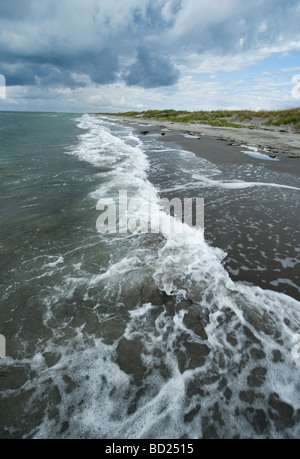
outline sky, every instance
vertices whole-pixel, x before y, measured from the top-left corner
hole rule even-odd
[[[0,0],[0,110],[27,111],[94,112],[122,112],[130,110],[166,109],[187,110],[240,109],[278,109],[300,106],[300,0],[53,0]]]

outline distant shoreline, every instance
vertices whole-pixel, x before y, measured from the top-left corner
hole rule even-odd
[[[228,141],[238,145],[250,145],[262,149],[267,149],[272,153],[281,156],[285,158],[300,159],[300,134],[292,131],[291,129],[280,126],[273,126],[267,127],[257,119],[255,128],[243,127],[211,126],[207,124],[201,124],[197,122],[179,122],[150,118],[131,116],[123,116],[119,114],[93,114],[97,116],[105,117],[136,125],[146,125],[155,126],[164,129],[185,133],[189,133],[193,135],[204,135],[213,137]]]

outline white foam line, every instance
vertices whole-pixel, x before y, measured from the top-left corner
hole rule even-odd
[[[282,185],[274,183],[254,182],[233,182],[229,183],[223,182],[219,182],[219,184],[214,185],[213,183],[212,186],[219,186],[219,185],[224,188],[231,189],[244,188],[257,187],[255,186],[261,187],[263,186],[268,187],[272,187],[289,189],[296,190],[300,191],[300,188],[286,185]]]
[[[174,150],[172,149],[151,149],[151,152],[156,152],[154,153],[159,152],[157,153],[166,152],[172,152],[173,154]]]
[[[270,282],[270,284],[276,287],[277,287],[281,284],[285,285],[286,284],[287,284],[293,287],[298,290],[299,290],[299,286],[294,283],[290,280],[289,279],[277,278],[279,279]]]
[[[200,187],[218,187],[226,189],[244,189],[254,187],[268,187],[288,189],[300,191],[300,188],[291,186],[278,184],[274,183],[254,182],[228,182],[214,181],[204,177],[201,181],[188,185],[179,186],[166,189],[160,190],[166,192],[183,190],[188,189],[194,189]]]

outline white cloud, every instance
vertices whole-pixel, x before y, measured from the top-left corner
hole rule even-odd
[[[188,38],[190,34],[208,29],[211,26],[219,23],[231,16],[241,2],[238,0],[214,0],[213,2],[209,2],[206,0],[183,0],[182,7],[177,16],[176,21],[170,33],[172,35],[178,39],[183,37]]]
[[[208,75],[205,81],[195,81],[192,76],[181,77],[176,85],[166,88],[145,89],[140,87],[127,87],[124,82],[115,83],[103,86],[92,84],[85,88],[67,89],[57,88],[51,88],[45,93],[43,89],[38,89],[34,87],[22,87],[8,88],[7,99],[0,101],[0,109],[15,109],[19,106],[27,110],[89,112],[110,112],[134,110],[139,111],[154,108],[161,109],[168,108],[192,110],[202,110],[229,109],[233,107],[237,109],[274,109],[295,106],[295,101],[292,97],[292,90],[293,86],[292,79],[293,73],[286,72],[282,79],[282,71],[266,74],[262,73],[251,79],[243,79],[228,81],[221,81]]]
[[[53,107],[66,111],[67,103],[77,110],[134,109],[166,106],[193,109],[199,104],[205,108],[242,105],[244,95],[248,97],[249,105],[254,106],[258,100],[263,101],[269,106],[290,102],[287,83],[292,71],[297,72],[298,67],[284,68],[274,76],[267,67],[260,78],[241,82],[233,80],[223,84],[214,77],[222,72],[227,74],[252,67],[279,52],[286,59],[296,50],[300,50],[300,10],[298,0],[251,0],[244,2],[237,0],[216,0],[212,3],[205,0],[70,0],[27,0],[26,5],[23,0],[0,0],[0,49],[2,56],[0,72],[7,77],[8,93],[13,94],[8,103],[47,109]],[[128,87],[124,82],[143,85],[146,89],[136,86]],[[179,80],[177,69],[182,73]]]

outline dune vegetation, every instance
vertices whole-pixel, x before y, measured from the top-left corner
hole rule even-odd
[[[187,123],[198,123],[222,127],[234,127],[238,128],[245,127],[252,129],[261,127],[276,126],[288,126],[300,133],[300,108],[291,108],[274,111],[267,111],[263,110],[259,111],[245,110],[226,110],[204,111],[197,111],[193,112],[185,111],[176,111],[171,109],[165,110],[151,110],[139,112],[133,111],[112,114],[113,115],[138,118],[154,119],[164,121]]]

